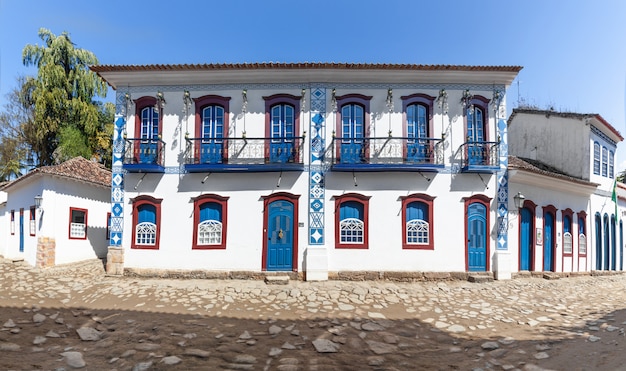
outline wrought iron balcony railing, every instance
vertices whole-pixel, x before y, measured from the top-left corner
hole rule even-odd
[[[221,169],[225,171],[241,170],[246,171],[270,171],[274,168],[288,170],[290,166],[303,168],[303,145],[305,137],[252,138],[243,137],[239,138],[186,138],[187,146],[185,153],[185,165],[189,171],[217,171]]]
[[[165,143],[160,139],[125,138],[123,165],[128,171],[139,171],[143,172],[160,171],[164,170],[164,153]]]
[[[366,171],[376,169],[381,171],[392,170],[411,171],[434,170],[444,166],[443,143],[442,138],[424,138],[390,137],[362,138],[349,138],[335,137],[331,146],[331,167],[335,170],[353,170],[358,169]]]
[[[482,171],[491,172],[499,170],[499,154],[500,142],[493,142],[481,141],[479,142],[467,142],[462,144],[458,149],[455,155],[456,160],[460,158],[461,164],[461,171],[472,172],[480,172]]]

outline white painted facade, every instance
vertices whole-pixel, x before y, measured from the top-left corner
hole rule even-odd
[[[624,245],[620,240],[619,222],[616,217],[616,205],[612,198],[617,171],[614,167],[616,144],[623,140],[622,135],[599,115],[521,109],[514,110],[509,122],[509,153],[532,163],[536,161],[542,165],[541,170],[509,165],[511,196],[519,192],[535,205],[528,206],[533,212],[533,234],[535,238],[530,247],[532,258],[528,266],[522,267],[523,254],[521,245],[519,214],[509,218],[509,236],[516,236],[509,239],[509,246],[518,252],[513,268],[520,270],[571,272],[598,270],[623,270]],[[546,248],[545,233],[545,212],[550,206],[554,206],[555,222],[554,228],[553,267],[545,267]],[[568,212],[571,216],[572,251],[564,251],[565,236],[564,217]],[[594,144],[601,148],[599,160],[594,161]],[[579,224],[584,221],[584,243],[581,243]],[[596,216],[600,217],[601,232],[596,225]],[[607,156],[603,159],[602,148],[606,149]],[[514,209],[511,197],[511,211]]]
[[[264,260],[267,223],[264,217],[264,198],[278,193],[298,196],[297,238],[292,248],[296,256],[292,271],[316,270],[306,260],[308,249],[316,255],[316,264],[328,271],[404,271],[467,272],[468,268],[466,220],[466,200],[479,195],[487,203],[486,260],[483,270],[492,271],[497,247],[498,172],[505,169],[497,162],[489,169],[466,173],[461,157],[467,152],[462,146],[467,140],[467,107],[462,104],[463,94],[471,93],[474,99],[481,97],[485,116],[483,141],[497,144],[503,139],[497,126],[505,111],[505,99],[498,107],[491,103],[495,88],[502,94],[521,68],[463,68],[367,65],[359,67],[307,64],[303,66],[263,64],[260,69],[242,65],[208,65],[218,67],[171,66],[163,70],[156,66],[97,66],[91,67],[117,91],[118,112],[114,140],[118,143],[113,166],[113,209],[123,209],[119,216],[114,215],[112,247],[122,249],[124,267],[131,268],[261,272],[269,269]],[[267,138],[265,98],[283,93],[298,98],[299,136],[305,135],[301,171],[215,171],[189,172],[185,166],[186,137],[194,137],[196,108],[193,102],[186,108],[183,97],[186,91],[193,100],[215,95],[228,100],[228,138]],[[443,163],[434,170],[424,168],[390,169],[384,164],[373,172],[367,165],[346,171],[337,171],[333,166],[334,136],[341,137],[341,99],[353,95],[369,97],[367,138],[383,138],[381,142],[370,145],[368,157],[385,157],[384,139],[406,137],[406,115],[402,99],[416,94],[430,97],[429,137],[441,139]],[[127,168],[122,151],[131,143],[123,139],[136,136],[137,103],[144,97],[154,97],[163,96],[161,136],[165,150],[163,168],[157,172]],[[223,249],[194,249],[194,199],[207,194],[227,198],[226,243]],[[356,194],[368,199],[367,228],[368,243],[360,248],[342,248],[336,239],[337,196]],[[404,235],[402,198],[416,193],[432,197],[431,248],[403,248]],[[157,200],[160,212],[158,249],[132,247],[137,232],[133,214],[134,203],[147,196]],[[323,195],[320,199],[323,236],[312,231],[314,221],[312,188],[316,170],[323,174]],[[324,142],[326,157],[321,165],[315,163],[312,149],[318,139]],[[441,107],[436,100],[443,88],[447,94],[447,105]],[[318,113],[323,119],[323,130],[315,126]]]
[[[110,188],[102,185],[97,185],[64,176],[55,175],[35,170],[5,186],[1,192],[6,201],[0,205],[0,222],[2,226],[2,234],[0,238],[0,255],[12,259],[22,259],[31,265],[45,266],[37,254],[39,244],[44,238],[54,244],[54,264],[63,264],[96,258],[105,259],[107,252],[107,216],[110,209]],[[70,238],[70,208],[86,210],[87,216],[86,238],[82,239]],[[42,199],[40,208],[36,209],[34,198],[40,195]],[[20,239],[22,239],[22,249],[20,249]],[[35,217],[31,219],[31,211]]]

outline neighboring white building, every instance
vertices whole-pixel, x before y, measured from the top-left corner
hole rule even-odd
[[[107,227],[109,221],[111,172],[98,164],[81,157],[77,157],[58,165],[38,168],[5,185],[1,190],[0,220],[2,233],[0,239],[0,255],[13,259],[23,259],[31,265],[43,267],[95,258],[105,259],[107,253],[108,239]],[[35,203],[40,202],[39,208]]]
[[[109,247],[109,273],[122,273],[125,268],[305,273],[307,279],[325,279],[328,275],[356,272],[448,272],[493,271],[502,278],[508,278],[513,264],[507,246],[507,155],[504,93],[522,67],[309,63],[256,63],[238,64],[115,66],[100,65],[91,67],[117,91],[117,111],[114,134],[111,243]]]
[[[623,225],[613,192],[617,184],[614,160],[618,142],[623,140],[622,135],[598,114],[567,113],[529,109],[514,109],[509,121],[509,153],[516,156],[509,161],[509,191],[512,196],[519,193],[525,196],[525,204],[516,220],[509,218],[510,237],[509,244],[511,251],[518,251],[513,270],[568,272],[599,270],[623,270]]]

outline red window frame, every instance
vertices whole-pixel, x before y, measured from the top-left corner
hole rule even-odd
[[[277,94],[262,97],[265,102],[265,145],[264,152],[266,158],[269,158],[270,149],[271,127],[271,108],[278,104],[287,104],[294,107],[294,137],[300,137],[300,103],[301,97],[289,94],[282,94]],[[298,152],[294,162],[300,162],[300,153]],[[299,144],[296,140],[294,144],[295,145]]]
[[[227,203],[229,197],[225,197],[215,194],[204,194],[193,199],[194,214],[193,235],[193,240],[192,249],[202,250],[221,249],[226,249],[227,227],[228,214]],[[206,203],[215,203],[220,205],[222,209],[221,216],[222,229],[221,244],[217,245],[199,245],[197,239],[199,219],[200,217],[200,206]]]
[[[160,243],[160,233],[161,229],[160,225],[161,219],[161,207],[162,199],[157,199],[153,197],[145,195],[141,195],[134,198],[130,200],[133,205],[132,216],[133,214],[132,231],[131,229],[132,234],[131,249],[139,249],[158,250]],[[155,207],[156,229],[155,245],[136,245],[136,233],[135,229],[138,222],[138,207],[145,204],[151,205]]]
[[[357,104],[362,106],[364,110],[364,121],[363,138],[365,139],[370,137],[370,102],[373,96],[367,96],[360,94],[348,94],[335,97],[337,108],[335,126],[335,134],[341,137],[343,132],[342,123],[342,116],[341,111],[343,106],[347,104]],[[335,147],[336,154],[341,154],[341,139],[335,142],[336,149]],[[364,155],[365,158],[369,158],[369,145],[365,145],[366,151]]]
[[[11,210],[10,212],[11,216],[10,225],[10,233],[11,235],[15,235],[15,210]]]
[[[88,221],[88,210],[82,208],[70,207],[69,212],[68,234],[68,238],[72,240],[83,240],[87,239]],[[84,213],[84,217],[85,233],[84,237],[72,237],[71,232],[72,217],[73,211],[77,211],[82,212]]]
[[[231,97],[226,97],[215,95],[206,95],[201,97],[195,98],[193,100],[195,104],[195,116],[194,120],[195,124],[195,133],[194,131],[195,138],[202,138],[202,110],[208,106],[212,105],[221,106],[224,110],[224,128],[223,126],[224,140],[223,149],[224,153],[223,158],[224,160],[228,159],[228,145],[226,141],[229,131],[229,104]],[[199,158],[200,154],[199,146],[194,146],[195,156]]]
[[[402,215],[401,219],[402,225],[402,249],[409,249],[434,250],[434,209],[433,211],[435,197],[421,193],[418,193],[400,197],[402,204]],[[428,207],[429,239],[429,244],[408,244],[406,241],[407,232],[406,225],[407,222],[406,217],[406,209],[411,202],[419,202],[424,204]]]
[[[587,252],[589,249],[589,242],[587,229],[586,218],[587,220],[587,215],[585,211],[580,211],[582,212],[577,213],[578,218],[576,238],[577,244],[577,253],[579,257],[585,257],[587,256]],[[580,225],[581,223],[584,227],[585,245],[585,253],[583,254],[580,253],[580,242],[579,235]]]
[[[106,221],[106,230],[105,232],[106,236],[106,240],[110,240],[111,222],[111,212],[107,212]]]
[[[335,248],[340,249],[369,249],[369,200],[372,196],[366,196],[355,193],[349,193],[333,197],[335,204]],[[363,204],[363,229],[364,227],[363,236],[363,244],[351,244],[341,243],[340,222],[340,209],[342,204],[349,201],[354,201]]]
[[[475,95],[468,104],[479,107],[483,113],[483,124],[484,141],[486,142],[490,141],[489,130],[489,105],[490,99],[484,97],[479,95]],[[467,130],[468,126],[467,119],[467,110],[465,109],[463,110],[464,128],[464,142],[467,140],[468,136]]]
[[[35,206],[30,206],[29,225],[29,232],[30,236],[35,236],[36,234],[36,220],[35,213],[36,209]]]
[[[578,226],[574,222],[573,216],[574,212],[569,208],[561,211],[561,244],[563,247],[563,257],[572,257],[577,243],[574,242],[578,240],[578,234],[576,229],[574,228]],[[570,232],[572,239],[571,244],[572,242],[572,249],[570,253],[565,253],[565,226],[564,221],[566,216],[569,216],[570,220]]]

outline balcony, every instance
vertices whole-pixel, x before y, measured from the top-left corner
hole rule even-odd
[[[305,137],[297,137],[253,138],[186,138],[187,146],[185,153],[185,169],[189,172],[260,172],[283,171],[304,171],[302,151]]]
[[[125,142],[123,162],[123,167],[126,171],[130,172],[163,173],[165,169],[164,164],[164,153],[165,143],[160,139],[149,139],[125,138]]]
[[[461,172],[474,173],[495,173],[500,169],[499,158],[499,149],[500,141],[496,142],[467,142],[461,145],[455,155],[455,159],[461,159]]]
[[[443,140],[439,138],[423,138],[393,137],[389,136],[377,138],[347,138],[335,137],[331,146],[331,171],[358,171],[362,172],[377,171],[425,171],[434,172],[444,167],[443,148]]]

